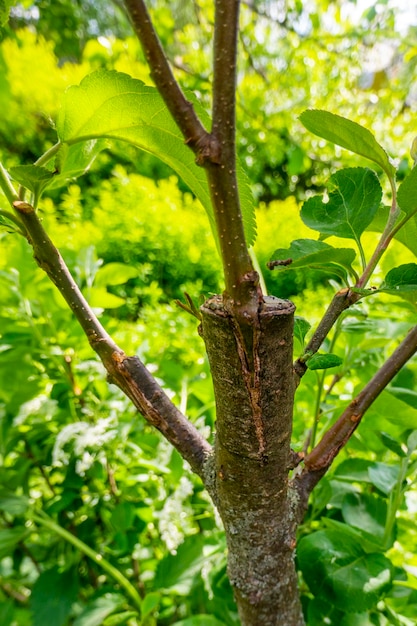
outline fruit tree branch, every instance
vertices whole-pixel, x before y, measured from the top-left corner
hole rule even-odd
[[[315,486],[330,467],[336,456],[349,440],[361,421],[363,416],[366,411],[404,365],[417,352],[417,325],[409,331],[405,338],[383,365],[358,395],[353,399],[334,425],[326,432],[321,440],[304,460],[304,470],[294,479],[301,497],[306,505],[306,498]]]
[[[205,462],[211,451],[211,447],[195,428],[170,400],[140,360],[136,357],[127,357],[107,333],[88,304],[69,271],[62,257],[48,236],[31,204],[21,201],[14,201],[13,205],[26,230],[28,240],[33,248],[35,260],[57,287],[82,327],[91,345],[102,361],[108,373],[110,382],[114,383],[127,395],[149,423],[158,429],[179,452],[197,474],[202,476]]]

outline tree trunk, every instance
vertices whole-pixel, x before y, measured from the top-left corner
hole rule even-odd
[[[296,570],[294,565],[295,527],[288,487],[288,474],[292,459],[290,444],[293,413],[294,384],[292,344],[294,305],[288,301],[266,296],[260,304],[257,319],[249,319],[246,327],[238,326],[223,306],[221,297],[215,296],[202,306],[202,329],[212,373],[217,412],[215,456],[215,475],[211,491],[225,528],[228,548],[228,571],[243,626],[302,626],[304,622],[300,604]]]

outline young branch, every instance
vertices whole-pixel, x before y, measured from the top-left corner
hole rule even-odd
[[[306,359],[317,352],[330,331],[340,316],[342,312],[360,299],[359,295],[350,291],[349,289],[345,288],[336,293],[334,297],[307,346],[304,351],[304,354],[295,361],[294,366],[294,370],[296,378],[296,383],[299,384],[300,380],[307,370]]]
[[[236,109],[236,78],[239,17],[239,0],[215,0],[215,26],[213,56],[213,90],[212,135],[220,147],[220,155],[219,164],[207,163],[207,173],[219,236],[226,284],[226,293],[230,300],[231,308],[237,310],[240,306],[254,309],[250,313],[257,311],[260,291],[257,275],[253,267],[246,243],[240,206],[236,167],[236,150],[235,145],[236,125],[235,121]]]
[[[28,240],[33,247],[35,260],[58,288],[83,329],[91,345],[102,361],[109,375],[109,379],[127,395],[149,423],[156,427],[190,464],[192,468],[198,475],[202,476],[204,463],[211,451],[211,447],[195,428],[169,399],[143,364],[137,357],[127,357],[107,333],[85,299],[70,273],[64,261],[47,234],[31,205],[22,201],[14,201],[13,205],[26,229]]]
[[[151,76],[170,113],[184,136],[185,141],[197,156],[197,162],[203,163],[205,159],[217,159],[218,148],[209,133],[204,127],[196,114],[192,105],[186,98],[174,76],[157,34],[153,26],[152,21],[143,0],[123,0],[136,34],[140,42],[150,69]]]
[[[246,243],[240,206],[236,170],[235,141],[235,102],[237,39],[239,12],[239,0],[216,0],[216,10],[214,44],[213,121],[210,134],[203,126],[192,106],[187,100],[174,76],[143,0],[124,0],[136,33],[142,45],[155,84],[183,135],[186,143],[195,152],[197,163],[206,169],[219,239],[225,278],[226,292],[233,309],[252,304],[252,314],[258,309],[259,293],[258,278],[251,261]]]
[[[304,470],[295,480],[297,484],[297,489],[304,499],[327,471],[340,450],[346,445],[361,421],[363,416],[366,411],[404,365],[417,352],[417,326],[415,326],[391,355],[380,369],[358,395],[349,405],[334,425],[326,432],[321,440],[317,445],[306,457],[304,461]]]

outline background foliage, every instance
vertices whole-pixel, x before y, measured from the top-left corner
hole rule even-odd
[[[103,370],[58,293],[33,262],[28,244],[8,227],[0,233],[0,611],[3,626],[200,625],[239,624],[225,570],[225,544],[208,496],[177,454],[135,414],[124,397],[105,381]],[[412,165],[407,154],[414,136],[416,59],[412,14],[404,27],[399,7],[376,1],[361,15],[354,2],[316,2],[306,7],[301,2],[256,2],[243,5],[238,119],[240,155],[258,199],[258,239],[254,250],[270,293],[295,300],[299,313],[314,326],[340,279],[319,269],[269,272],[265,265],[277,248],[287,249],[294,239],[318,237],[298,217],[302,200],[323,189],[329,175],[340,167],[364,165],[361,160],[305,132],[297,117],[306,107],[325,108],[370,126],[405,174]],[[40,205],[44,223],[94,307],[126,352],[139,354],[201,430],[213,436],[214,405],[208,368],[195,320],[173,303],[185,290],[195,300],[222,289],[219,259],[203,209],[172,171],[152,156],[121,143],[110,142],[84,177],[49,192]],[[308,626],[325,623],[345,626],[414,624],[417,611],[416,510],[416,364],[410,363],[375,404],[330,473],[317,488],[300,535],[298,562]],[[47,1],[13,6],[10,24],[3,28],[0,52],[0,159],[8,166],[32,163],[56,141],[55,123],[64,89],[96,69],[117,69],[149,83],[149,72],[118,3]],[[307,440],[319,436],[378,367],[415,320],[415,303],[378,293],[345,313],[325,349],[339,356],[343,364],[328,370],[309,370],[298,393],[294,429],[294,449],[302,450]],[[204,107],[209,105],[211,2],[151,3],[159,30],[183,86],[196,92]],[[378,282],[393,265],[413,262],[412,252],[396,241],[375,276]],[[375,244],[375,235],[369,231],[361,240],[366,252]],[[294,348],[298,357],[304,338],[301,329]],[[325,243],[341,245],[334,236]]]

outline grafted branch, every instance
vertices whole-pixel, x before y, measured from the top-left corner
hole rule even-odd
[[[212,134],[220,147],[220,155],[219,164],[207,163],[207,172],[222,254],[227,296],[230,300],[230,308],[238,317],[253,317],[257,314],[260,290],[246,243],[240,206],[236,166],[235,136],[236,132],[235,116],[236,112],[236,78],[239,13],[240,0],[215,0],[215,27],[213,57],[213,95]]]
[[[364,414],[371,405],[404,365],[417,352],[417,326],[415,326],[359,394],[354,398],[334,425],[326,432],[321,440],[317,445],[307,456],[304,461],[304,471],[294,480],[305,506],[308,496],[314,487],[330,467],[333,461],[339,452],[347,443],[360,423]]]
[[[35,259],[40,267],[44,270],[63,296],[83,329],[91,345],[102,361],[109,375],[109,380],[115,384],[127,395],[149,423],[156,427],[190,464],[193,470],[202,477],[205,462],[211,452],[211,447],[195,428],[170,400],[140,360],[136,357],[127,357],[123,351],[112,339],[105,330],[88,304],[68,269],[62,257],[45,231],[32,206],[24,201],[14,201],[13,205],[19,216],[26,230],[28,241],[32,245]]]

